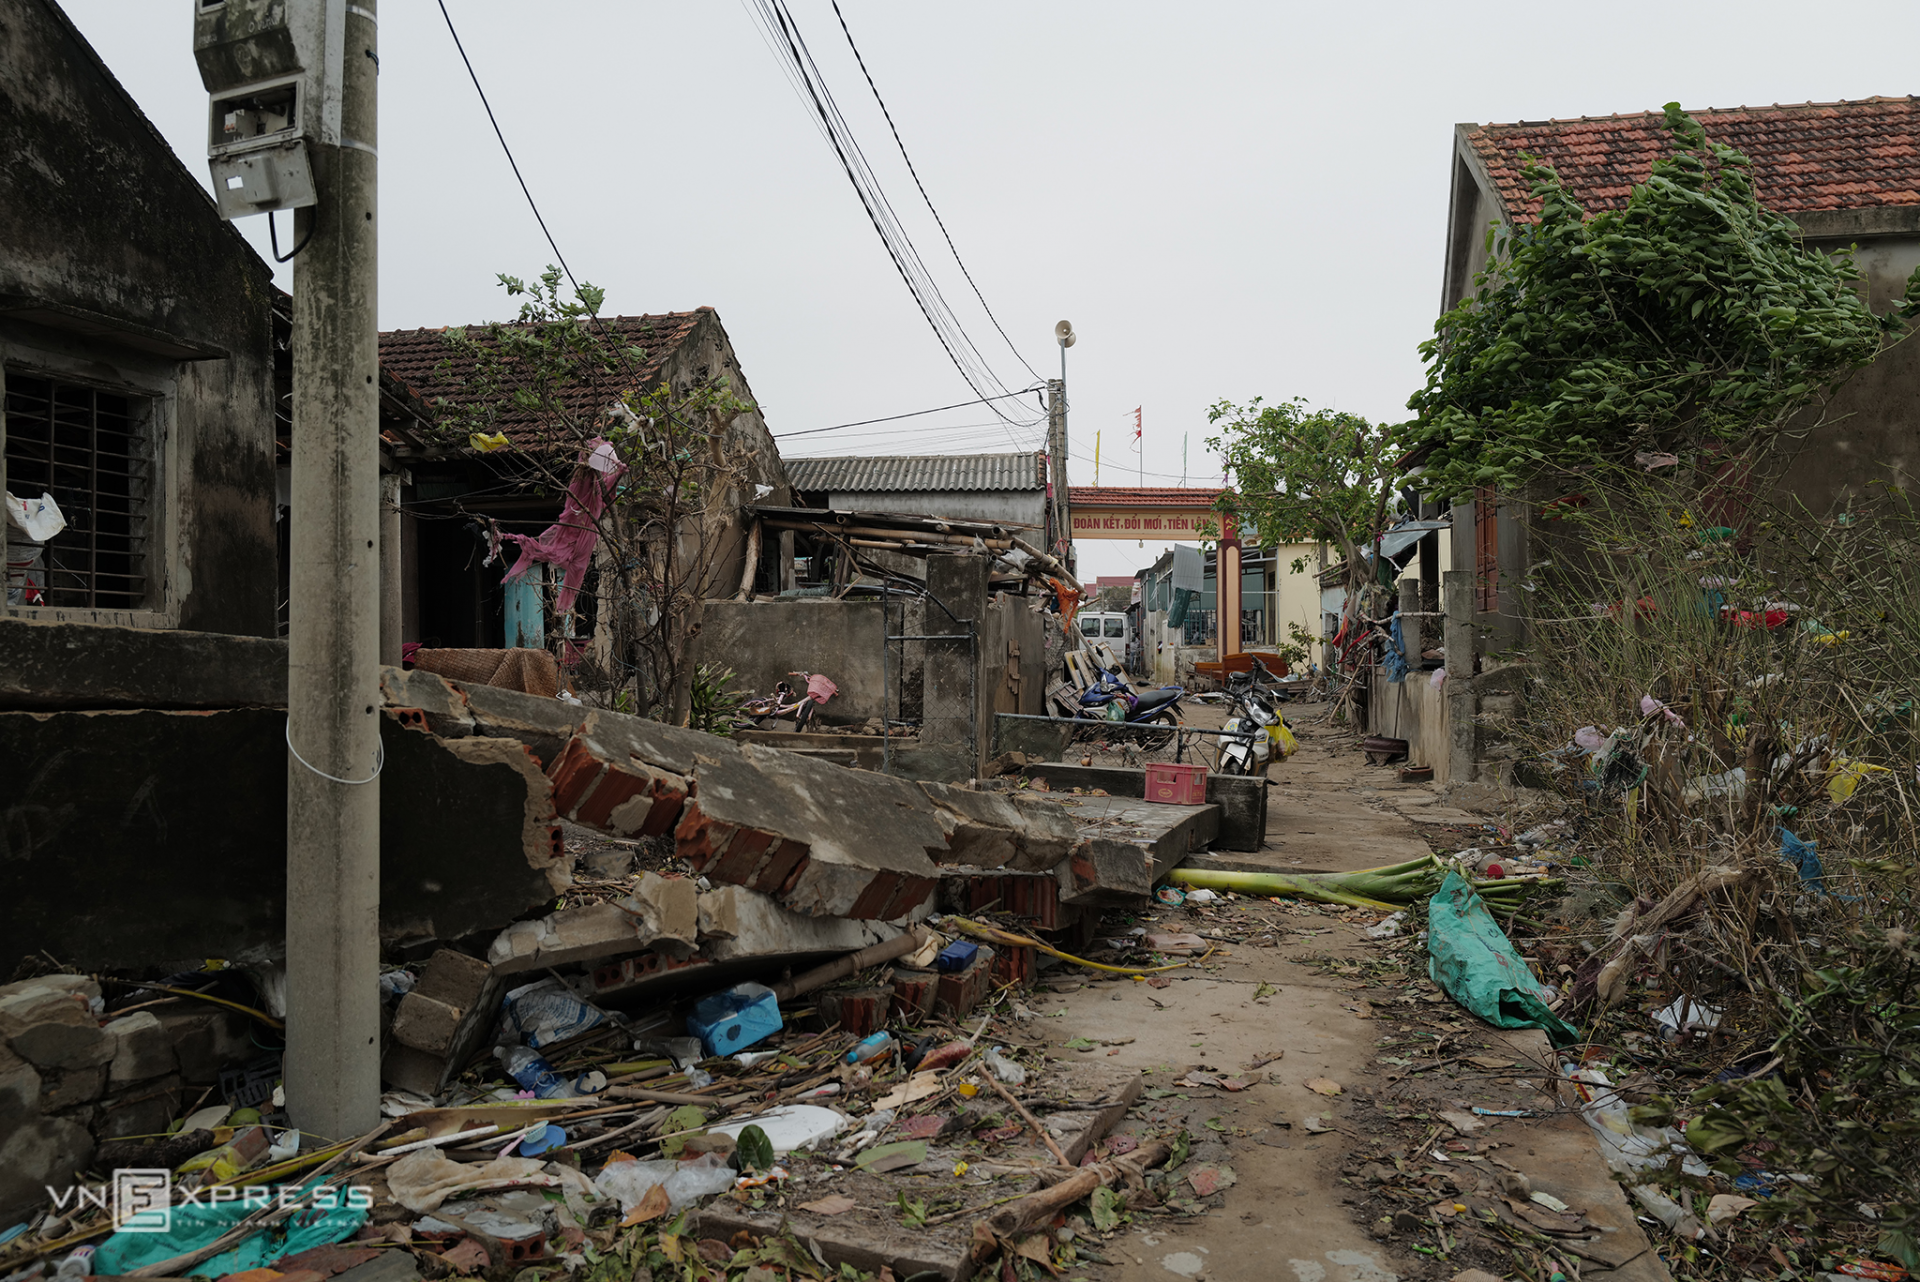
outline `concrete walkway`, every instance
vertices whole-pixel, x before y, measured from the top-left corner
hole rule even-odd
[[[1076,1037],[1096,1044],[1086,1055],[1146,1072],[1147,1094],[1119,1131],[1153,1135],[1184,1128],[1193,1139],[1179,1196],[1202,1192],[1185,1176],[1225,1183],[1224,1205],[1195,1216],[1138,1211],[1113,1238],[1088,1244],[1111,1263],[1084,1274],[1105,1279],[1208,1279],[1220,1282],[1396,1282],[1400,1279],[1448,1279],[1467,1266],[1509,1272],[1484,1242],[1442,1258],[1408,1249],[1437,1242],[1431,1231],[1392,1226],[1392,1211],[1357,1173],[1363,1160],[1404,1158],[1396,1183],[1440,1185],[1475,1161],[1483,1174],[1506,1162],[1601,1226],[1614,1267],[1582,1261],[1588,1282],[1666,1282],[1667,1272],[1650,1251],[1583,1122],[1552,1096],[1554,1063],[1540,1034],[1503,1035],[1462,1011],[1426,980],[1417,946],[1399,945],[1412,973],[1368,987],[1365,967],[1382,964],[1385,946],[1362,933],[1377,915],[1242,899],[1201,909],[1156,909],[1137,926],[1235,940],[1199,965],[1147,981],[1097,978],[1070,965],[1049,972],[1054,994],[1036,993],[1037,1029],[1058,1048]],[[1275,766],[1267,851],[1229,857],[1241,867],[1279,871],[1336,871],[1403,862],[1430,849],[1401,809],[1464,823],[1479,819],[1435,804],[1424,786],[1398,784],[1392,769],[1367,767],[1351,732],[1314,718],[1322,709],[1291,707],[1304,746],[1294,759]],[[1431,1115],[1449,1104],[1528,1109],[1545,1117],[1494,1121],[1478,1145],[1497,1157],[1433,1158]],[[1454,1056],[1485,1050],[1518,1075],[1437,1071],[1397,1082],[1385,1045],[1432,1036]],[[1177,1084],[1194,1070],[1261,1080],[1243,1092]],[[1107,930],[1131,928],[1109,917]]]

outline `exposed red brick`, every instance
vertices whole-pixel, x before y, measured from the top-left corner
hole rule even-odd
[[[855,919],[884,919],[884,910],[901,888],[903,875],[896,872],[880,872],[875,874],[845,915]]]
[[[547,772],[552,785],[552,797],[557,813],[569,816],[590,793],[605,767],[603,762],[596,758],[582,740],[576,737],[570,740],[556,757]]]
[[[736,831],[733,825],[714,822],[705,815],[695,798],[687,804],[674,834],[677,854],[691,863],[695,871],[704,872],[718,861]]]
[[[783,838],[780,845],[766,861],[750,884],[752,889],[771,894],[778,893],[808,853],[806,844]]]
[[[925,901],[933,891],[937,883],[935,879],[925,878],[903,877],[898,888],[878,915],[881,920],[891,921],[908,913]]]
[[[929,971],[908,970],[896,972],[893,986],[892,1019],[915,1024],[932,1014],[938,988],[939,974]]]
[[[1034,948],[1024,945],[997,945],[991,967],[992,981],[995,987],[1014,985],[1025,987],[1031,985],[1035,977],[1037,954]]]
[[[717,880],[731,884],[752,885],[766,853],[778,839],[774,834],[754,829],[738,829],[727,845],[711,875]]]

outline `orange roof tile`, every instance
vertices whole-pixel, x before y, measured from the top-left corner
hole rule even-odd
[[[381,372],[392,377],[431,411],[441,408],[443,402],[458,406],[470,398],[465,385],[473,370],[473,358],[456,355],[445,341],[445,327],[382,332],[378,338]],[[656,385],[668,357],[713,310],[705,307],[689,311],[655,315],[604,317],[602,321],[618,344],[640,348],[646,357],[634,364],[631,380],[621,379],[623,385],[644,389]],[[561,397],[571,412],[588,421],[596,418],[624,387],[581,384]],[[495,429],[504,431],[519,446],[543,435],[535,415],[508,407],[496,418]],[[484,341],[484,325],[469,326],[470,335]]]
[[[1762,204],[1784,214],[1920,204],[1920,97],[1878,97],[1864,100],[1692,111],[1710,140],[1736,149],[1750,158],[1755,189]],[[1672,138],[1663,125],[1663,112],[1484,126],[1467,135],[1512,219],[1526,223],[1537,217],[1540,203],[1521,174],[1521,154],[1533,155],[1554,169],[1588,213],[1625,207],[1633,185],[1646,181],[1653,161],[1671,152]]]

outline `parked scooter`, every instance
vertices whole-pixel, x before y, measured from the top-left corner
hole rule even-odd
[[[1279,709],[1279,698],[1264,684],[1273,674],[1256,658],[1251,670],[1244,674],[1232,674],[1228,683],[1233,712],[1222,728],[1229,733],[1249,736],[1241,738],[1224,737],[1220,740],[1218,773],[1257,776],[1264,775],[1270,762],[1283,759],[1297,749],[1297,743]]]
[[[1133,737],[1136,746],[1145,751],[1157,751],[1170,743],[1183,721],[1180,704],[1184,691],[1183,687],[1171,686],[1141,694],[1134,691],[1119,673],[1100,667],[1098,680],[1081,694],[1079,716],[1119,723],[1164,725],[1170,728],[1163,733],[1145,733]]]

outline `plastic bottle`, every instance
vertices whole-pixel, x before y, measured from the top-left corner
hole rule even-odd
[[[497,1047],[494,1055],[502,1060],[506,1072],[523,1088],[541,1099],[572,1098],[576,1093],[572,1086],[558,1078],[549,1062],[533,1050],[523,1046]]]
[[[54,1276],[64,1282],[76,1282],[87,1277],[91,1271],[90,1263],[96,1249],[92,1246],[83,1246],[76,1249],[62,1260]]]
[[[845,1055],[845,1062],[849,1064],[858,1064],[873,1061],[896,1050],[898,1044],[890,1032],[881,1031],[870,1035],[860,1042]]]

